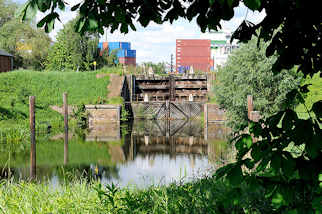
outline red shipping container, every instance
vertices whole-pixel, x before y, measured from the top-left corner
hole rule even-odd
[[[120,57],[119,59],[119,63],[122,64],[127,65],[131,65],[135,66],[136,64],[136,58],[134,57]]]
[[[185,47],[182,48],[178,47],[177,46],[176,55],[179,56],[205,56],[210,57],[211,53],[210,51],[210,47],[198,47],[189,46]]]
[[[200,46],[198,47],[203,46],[210,47],[211,45],[211,40],[194,39],[177,39],[176,42],[177,47],[190,46]]]
[[[205,63],[207,64],[195,63],[184,63],[180,65],[183,66],[192,66],[194,70],[194,71],[198,71],[198,70],[200,71],[209,72],[211,66],[209,65],[211,64]],[[178,67],[177,68],[178,70]]]
[[[103,42],[103,50],[108,49],[108,42]]]
[[[177,65],[179,63],[197,63],[208,64],[206,63],[210,64],[211,60],[210,57],[181,57],[177,57],[176,60]]]

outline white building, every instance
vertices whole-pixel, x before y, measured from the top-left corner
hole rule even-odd
[[[213,60],[213,64],[212,66],[215,71],[217,70],[219,66],[223,66],[226,62],[230,53],[231,53],[233,49],[238,48],[239,46],[235,39],[231,44],[230,42],[230,38],[231,40],[232,33],[228,31],[212,31],[201,35],[202,40],[203,39],[210,39],[211,41],[211,57]]]

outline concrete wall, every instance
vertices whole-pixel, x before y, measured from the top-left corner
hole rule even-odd
[[[85,105],[86,109],[87,113],[88,111],[89,128],[92,128],[98,125],[106,124],[107,123],[114,122],[118,123],[120,122],[121,112],[121,106],[119,105]]]
[[[96,124],[89,129],[89,133],[86,136],[86,141],[106,142],[109,141],[116,141],[121,139],[120,127],[120,123],[116,122],[108,122],[110,123],[106,123]]]

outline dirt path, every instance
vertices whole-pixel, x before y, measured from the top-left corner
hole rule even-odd
[[[113,98],[111,97],[121,96],[122,83],[124,78],[125,77],[120,76],[116,74],[111,74],[110,77],[110,82],[107,88],[108,92],[108,94],[107,98]]]

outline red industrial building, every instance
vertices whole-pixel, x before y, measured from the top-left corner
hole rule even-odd
[[[191,39],[177,39],[176,42],[176,70],[179,71],[181,67],[193,67],[194,71],[200,71],[209,72],[213,62],[211,58],[211,40]]]
[[[10,54],[4,51],[0,50],[0,73],[5,72],[11,71],[13,68],[13,56]]]

